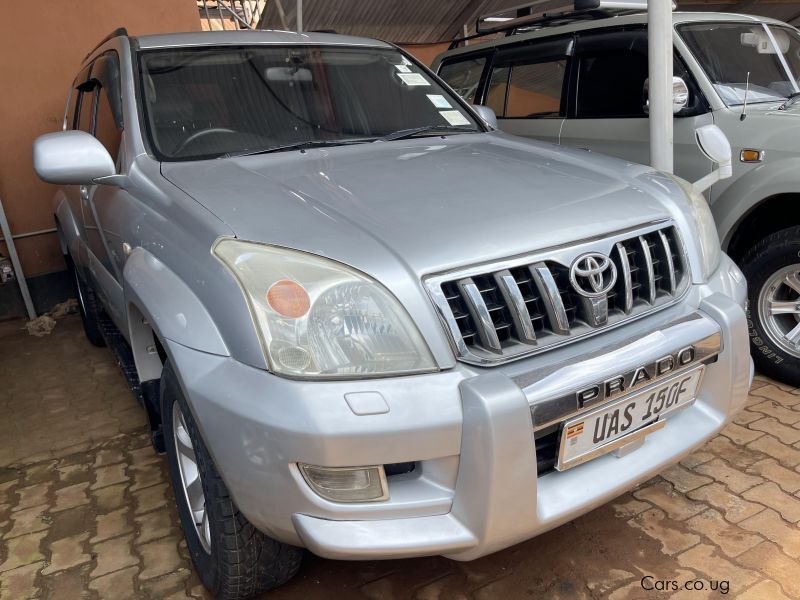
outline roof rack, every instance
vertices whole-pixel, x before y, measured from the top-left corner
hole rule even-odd
[[[553,0],[532,0],[534,1],[508,8],[501,11],[480,16],[476,19],[475,34],[458,38],[452,41],[449,48],[456,48],[462,42],[492,34],[504,33],[508,36],[513,35],[519,28],[544,27],[565,24],[573,21],[599,19],[647,11],[647,0],[565,0],[560,4]]]
[[[113,31],[99,42],[85,55],[84,60],[87,58],[96,50],[101,46],[110,40],[116,37],[126,37],[129,35],[125,27],[119,27]]]

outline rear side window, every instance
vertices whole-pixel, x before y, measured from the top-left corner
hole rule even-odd
[[[489,80],[485,102],[499,117],[512,118],[560,118],[564,116],[566,107],[568,58],[572,45],[572,37],[531,42],[526,45],[504,49],[498,52]]]
[[[75,116],[73,122],[73,129],[77,129],[91,134],[94,117],[94,101],[96,88],[91,84],[86,84],[74,92],[78,97]]]
[[[576,113],[577,118],[618,118],[645,117],[644,104],[644,84],[648,76],[647,40],[645,31],[619,31],[596,34],[588,34],[581,37],[578,43],[578,71]]]
[[[465,59],[446,63],[440,67],[438,75],[465,100],[470,104],[474,104],[483,71],[487,61],[486,57],[476,57],[478,58]]]
[[[105,146],[115,163],[117,162],[121,140],[121,131],[117,126],[116,120],[113,113],[106,88],[100,87],[97,99],[97,109],[95,129],[95,137]]]

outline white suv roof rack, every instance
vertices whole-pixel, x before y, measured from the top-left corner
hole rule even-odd
[[[532,2],[508,8],[501,11],[480,16],[476,22],[476,36],[502,32],[510,32],[521,27],[528,27],[538,25],[544,26],[555,21],[562,23],[578,20],[600,18],[645,11],[647,10],[647,0],[562,0],[533,0]]]

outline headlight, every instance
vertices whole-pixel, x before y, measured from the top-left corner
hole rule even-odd
[[[672,176],[676,183],[681,187],[685,194],[695,223],[703,265],[703,274],[704,280],[708,280],[718,267],[721,259],[721,246],[713,216],[707,201],[703,195],[695,190],[690,183],[678,177]]]
[[[212,251],[233,273],[244,292],[270,368],[273,372],[290,376],[316,378],[334,378],[416,373],[433,371],[436,367],[428,348],[406,311],[392,295],[376,281],[343,264],[304,252],[225,238],[216,243]]]

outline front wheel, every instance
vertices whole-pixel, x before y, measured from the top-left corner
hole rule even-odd
[[[66,254],[65,257],[67,268],[73,281],[80,314],[85,334],[92,345],[103,348],[106,344],[101,332],[100,317],[100,308],[96,297],[92,289],[83,282],[73,261],[70,255]]]
[[[249,598],[285,583],[295,575],[301,564],[302,549],[273,540],[255,528],[238,509],[218,472],[197,428],[169,361],[164,366],[161,387],[161,406],[164,437],[172,484],[182,528],[196,573],[211,594],[220,600],[236,600]]]
[[[749,303],[748,322],[753,358],[758,370],[764,374],[796,387],[800,386],[800,227],[796,226],[779,231],[764,238],[742,258],[742,269],[747,278]]]

